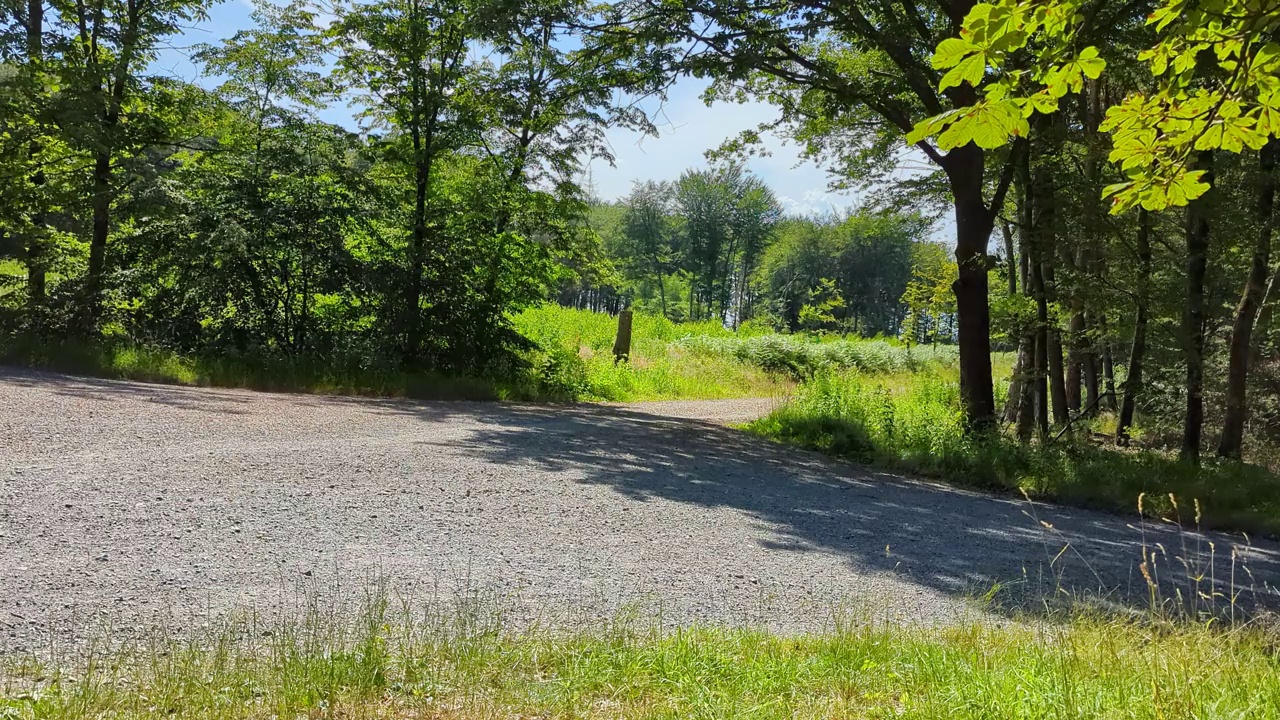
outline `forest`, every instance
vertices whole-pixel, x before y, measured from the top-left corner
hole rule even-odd
[[[252,28],[190,50],[204,81],[187,83],[157,70],[155,60],[183,29],[207,17],[208,2],[187,0],[7,1],[0,23],[0,326],[11,361],[65,346],[125,346],[242,362],[496,378],[528,373],[538,344],[517,326],[520,314],[547,302],[612,313],[627,307],[671,319],[808,336],[882,337],[899,344],[957,344],[958,401],[970,433],[1001,427],[1025,444],[1076,428],[1178,449],[1182,459],[1261,457],[1280,428],[1277,264],[1272,258],[1276,55],[1267,39],[1276,14],[1250,8],[1221,28],[1205,8],[1154,15],[1148,5],[1096,2],[875,2],[844,9],[802,2],[771,7],[721,0],[630,0],[599,5],[572,0],[395,0],[334,5],[259,3]],[[659,97],[682,75],[708,79],[707,103],[768,102],[777,119],[725,141],[708,164],[667,182],[638,178],[629,196],[608,202],[594,197],[583,168],[612,157],[605,130],[657,131],[638,98]],[[770,188],[746,168],[765,136],[784,138],[829,171],[833,188],[860,190],[862,204],[821,218],[787,215]],[[322,111],[345,104],[358,112],[358,129],[322,121]],[[930,162],[926,173],[897,172],[910,157]]]

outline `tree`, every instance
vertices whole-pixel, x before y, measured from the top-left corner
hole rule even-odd
[[[947,249],[938,243],[922,242],[914,245],[911,250],[911,278],[902,295],[901,301],[907,310],[907,316],[903,324],[905,338],[908,343],[933,342],[947,338],[946,318],[955,312],[955,301],[950,289],[958,272],[955,262],[948,257]]]
[[[71,148],[88,156],[90,179],[88,195],[92,216],[82,318],[85,327],[96,326],[102,307],[103,279],[107,269],[108,240],[112,231],[112,206],[119,188],[116,177],[122,162],[152,146],[173,139],[167,115],[184,102],[185,91],[159,78],[140,74],[165,38],[178,32],[183,25],[204,17],[208,0],[78,0],[74,3],[55,0],[56,34],[50,49],[58,54],[57,70],[63,90],[52,112]]]
[[[651,274],[659,294],[661,311],[664,317],[668,315],[666,291],[666,278],[674,258],[676,234],[676,226],[672,205],[672,189],[668,184],[650,181],[635,184],[630,195],[623,201],[624,211],[621,236],[625,243],[623,251],[632,270],[642,277]]]
[[[420,357],[423,339],[423,300],[429,313],[446,301],[443,290],[450,277],[442,272],[451,252],[439,231],[440,220],[431,201],[437,163],[445,153],[465,146],[475,133],[475,116],[463,111],[474,69],[466,64],[469,45],[480,37],[476,7],[466,0],[430,3],[419,0],[387,0],[343,9],[330,31],[340,42],[339,70],[341,79],[355,87],[368,107],[362,115],[376,127],[393,131],[383,142],[387,157],[408,167],[413,199],[407,220],[409,238],[403,270],[402,297],[394,324],[406,359]]]
[[[613,6],[613,14],[600,28],[605,42],[639,44],[644,54],[666,61],[666,69],[713,77],[723,95],[738,91],[770,101],[807,94],[821,111],[811,123],[844,132],[846,115],[896,130],[895,142],[901,142],[920,118],[971,107],[979,98],[970,85],[951,85],[938,90],[938,75],[925,59],[943,38],[957,38],[972,1],[922,5],[910,0],[888,0],[836,7],[825,3],[794,2],[780,8],[739,0],[632,0]],[[955,287],[960,344],[961,392],[969,423],[975,427],[987,427],[995,420],[990,350],[990,316],[987,301],[987,250],[989,238],[1012,177],[1012,163],[1005,158],[992,183],[987,172],[988,152],[977,143],[959,143],[946,152],[921,136],[904,139],[941,168],[946,176],[955,214],[958,275]],[[798,111],[781,119],[806,124]],[[775,91],[779,86],[797,91],[791,94]]]

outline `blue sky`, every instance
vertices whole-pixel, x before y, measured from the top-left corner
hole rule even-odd
[[[616,158],[614,167],[603,161],[592,162],[588,177],[598,197],[614,200],[628,193],[634,181],[674,179],[690,167],[706,167],[704,153],[737,134],[775,117],[775,110],[759,102],[745,105],[723,104],[707,107],[700,98],[705,82],[686,77],[676,83],[661,110],[654,103],[653,119],[662,131],[657,138],[622,129],[609,130],[608,139]],[[801,161],[795,148],[774,137],[767,140],[768,156],[750,158],[748,167],[772,187],[789,213],[806,214],[839,210],[857,203],[853,193],[829,191],[826,172],[812,162]],[[212,8],[209,19],[174,39],[174,49],[164,52],[156,63],[157,70],[190,81],[199,81],[198,70],[187,58],[186,46],[215,42],[251,25],[249,0],[227,0]],[[322,119],[354,127],[352,110],[339,104],[326,110]]]

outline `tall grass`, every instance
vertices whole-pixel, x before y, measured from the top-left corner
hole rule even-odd
[[[749,426],[752,431],[775,439],[881,467],[917,473],[960,485],[1025,493],[1033,498],[1132,514],[1140,495],[1147,497],[1147,512],[1171,520],[1190,520],[1190,513],[1179,509],[1169,497],[1200,501],[1202,527],[1280,534],[1280,479],[1261,467],[1207,460],[1198,468],[1177,461],[1164,453],[1145,450],[1124,451],[1069,437],[1047,445],[1024,446],[1003,435],[971,436],[964,432],[955,372],[939,370],[876,376],[860,372],[827,373],[804,385],[789,403]]]
[[[696,353],[679,344],[687,338],[732,338],[735,334],[716,321],[677,324],[658,316],[636,314],[630,362],[615,363],[611,352],[617,329],[616,316],[548,305],[530,309],[512,318],[517,331],[533,342],[531,348],[517,352],[502,374],[445,374],[403,371],[394,366],[378,367],[366,363],[336,364],[308,358],[199,356],[117,340],[45,340],[24,336],[0,336],[0,362],[81,374],[153,382],[315,393],[445,399],[599,400],[624,401],[671,399],[707,399],[768,396],[791,384],[789,379],[728,354]]]
[[[1280,666],[1273,639],[1256,626],[1217,631],[1196,625],[1169,626],[1080,617],[1065,625],[971,624],[929,629],[839,619],[825,632],[785,637],[760,630],[702,627],[663,631],[657,624],[631,620],[564,629],[510,629],[495,615],[422,608],[375,591],[350,612],[310,604],[305,614],[266,625],[251,618],[221,625],[186,641],[160,635],[113,647],[90,645],[69,656],[9,658],[0,683],[0,717],[59,720],[86,718],[558,718],[901,718],[949,720],[1001,718],[1280,718]]]
[[[845,339],[821,341],[794,336],[772,334],[752,337],[729,337],[710,335],[687,335],[676,342],[698,355],[727,356],[772,372],[786,374],[798,380],[811,378],[823,372],[853,369],[874,373],[886,373],[916,371],[936,365],[954,365],[959,357],[955,346],[926,346],[908,347],[877,339]]]
[[[761,367],[743,361],[733,356],[692,352],[682,344],[691,338],[734,338],[734,333],[716,320],[677,324],[659,315],[635,314],[633,321],[630,361],[616,363],[612,351],[617,331],[617,318],[603,313],[546,305],[524,311],[514,318],[517,331],[538,345],[533,358],[546,387],[554,394],[573,399],[620,401],[675,399],[711,399],[770,396],[791,383]]]

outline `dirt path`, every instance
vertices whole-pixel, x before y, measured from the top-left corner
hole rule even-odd
[[[759,623],[781,628],[813,627],[829,620],[835,607],[848,603],[908,621],[948,621],[972,606],[968,598],[1004,581],[1015,595],[1034,596],[1059,582],[1075,591],[1139,591],[1140,530],[1129,519],[1079,510],[1033,509],[1053,530],[1030,517],[1025,503],[880,475],[777,446],[721,425],[768,411],[767,400],[556,407],[477,403],[416,403],[167,387],[0,370],[0,650],[30,648],[53,638],[81,636],[97,624],[146,628],[163,621],[183,626],[232,607],[269,607],[300,582],[356,584],[373,574],[408,592],[485,588],[501,594],[524,612],[612,613],[625,604],[660,607],[667,621]],[[1256,580],[1273,584],[1280,578],[1280,556],[1269,546],[1245,551]],[[1175,554],[1187,537],[1149,526],[1144,531]],[[1232,539],[1216,537],[1220,559]]]

